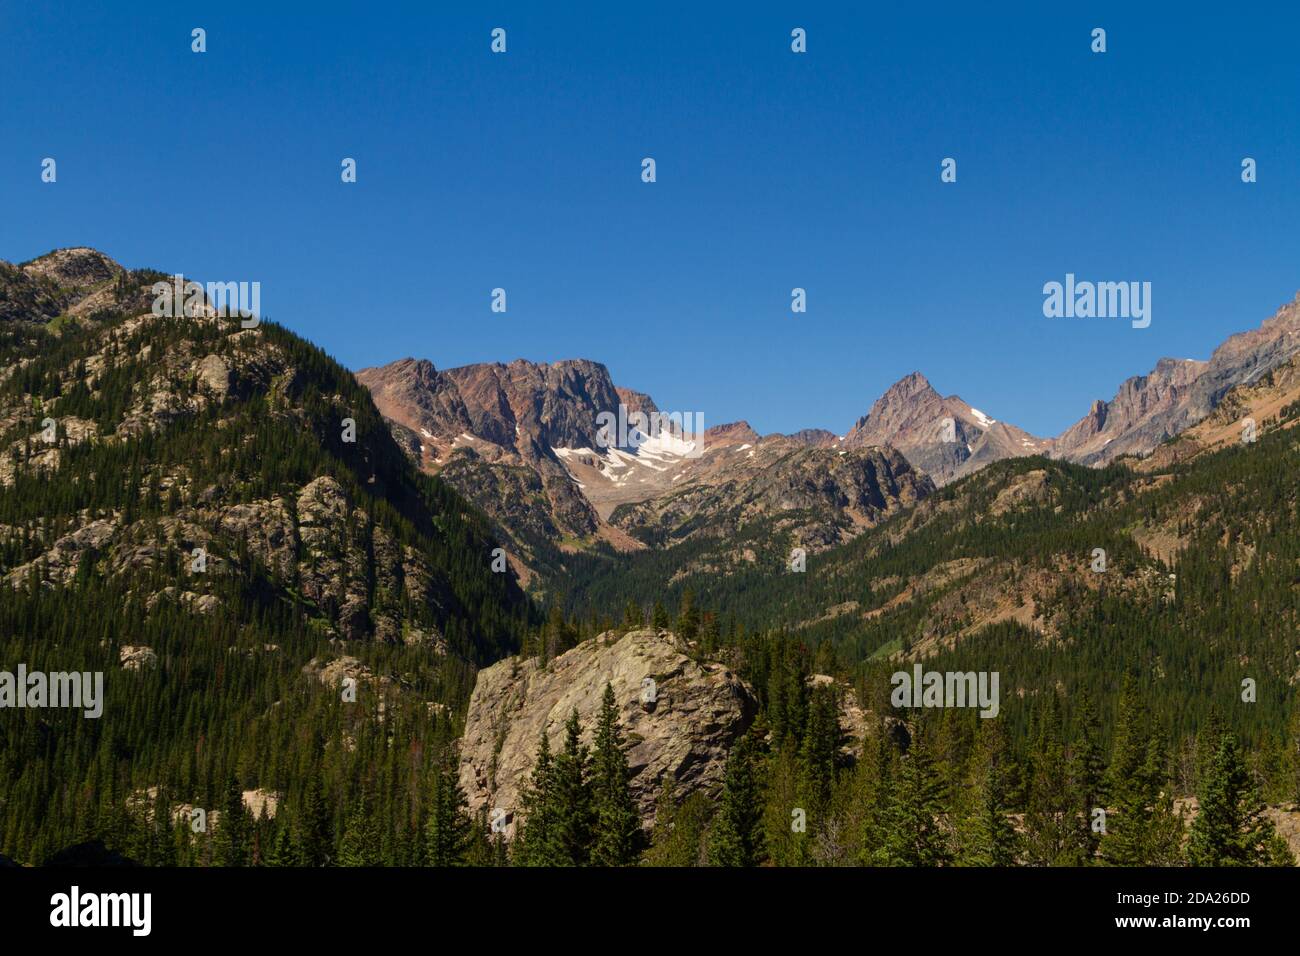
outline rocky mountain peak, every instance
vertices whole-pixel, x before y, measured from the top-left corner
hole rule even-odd
[[[0,259],[0,321],[44,322],[65,315],[89,317],[99,310],[124,308],[128,304],[118,299],[117,279],[127,273],[120,265],[98,251],[83,247],[56,250],[17,266]],[[136,302],[129,304],[138,307],[146,302],[143,294],[146,290],[137,287],[133,289]]]
[[[21,268],[30,275],[50,278],[62,287],[83,290],[116,277],[124,271],[118,263],[99,251],[86,247],[75,247],[55,250],[23,264]]]
[[[742,420],[737,422],[724,424],[706,428],[704,437],[706,449],[718,445],[725,444],[756,443],[762,438],[750,425],[747,421]]]

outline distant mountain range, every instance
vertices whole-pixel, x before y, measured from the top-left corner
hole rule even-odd
[[[417,799],[460,739],[459,780],[477,809],[515,800],[532,764],[536,737],[579,709],[589,723],[608,685],[618,688],[636,776],[634,798],[645,823],[668,781],[715,803],[735,739],[754,720],[787,719],[807,687],[826,687],[845,734],[862,748],[891,710],[889,675],[904,661],[947,672],[998,671],[1008,728],[1023,753],[1048,699],[1080,714],[1085,692],[1113,725],[1124,674],[1134,676],[1177,751],[1175,793],[1199,792],[1197,746],[1222,713],[1258,754],[1275,756],[1299,686],[1295,464],[1300,441],[1299,299],[1254,330],[1230,337],[1207,361],[1163,360],[1056,438],[1039,438],[934,389],[919,372],[898,381],[843,436],[817,429],[763,436],[745,422],[608,437],[601,413],[659,411],[650,395],[618,386],[598,362],[484,364],[446,370],[413,358],[353,374],[288,330],[269,322],[253,330],[208,308],[182,320],[152,314],[151,289],[166,273],[125,269],[97,251],[78,247],[0,270],[0,657],[51,672],[69,666],[104,673],[109,706],[92,734],[78,720],[25,709],[0,725],[0,798],[25,825],[0,832],[5,856],[30,862],[83,838],[91,805],[64,799],[68,782],[112,773],[103,807],[129,816],[154,789],[160,803],[196,807],[222,779],[235,811],[252,792],[284,796],[285,815],[256,820],[259,847],[294,846],[294,861],[323,864],[369,828],[367,806],[393,807],[391,861],[415,864],[425,831]],[[137,832],[147,863],[196,862],[191,846]],[[1275,801],[1293,799],[1294,766],[1258,759]],[[326,803],[338,805],[339,839],[294,827]],[[1258,705],[1236,708],[1245,677],[1259,689]],[[503,545],[519,578],[498,571]],[[660,697],[640,697],[647,676]]]
[[[694,536],[732,534],[756,517],[796,514],[813,551],[840,543],[929,492],[1004,459],[1040,456],[1099,466],[1123,456],[1142,457],[1212,415],[1230,389],[1255,382],[1300,354],[1300,301],[1299,295],[1258,328],[1229,337],[1207,361],[1162,359],[1150,373],[1125,380],[1110,401],[1097,400],[1081,419],[1056,437],[1044,438],[989,416],[956,395],[943,397],[918,370],[897,381],[842,437],[820,428],[762,436],[745,421],[710,427],[703,436],[703,454],[671,430],[603,448],[597,421],[602,412],[659,412],[650,395],[615,385],[605,365],[589,360],[480,364],[439,371],[430,361],[409,358],[358,372],[403,448],[426,472],[439,474],[482,508],[513,543],[517,566],[525,576],[545,542],[571,551],[604,542],[622,551],[675,543]]]

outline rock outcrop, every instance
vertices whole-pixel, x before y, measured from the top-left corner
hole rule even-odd
[[[157,654],[151,647],[139,645],[125,645],[120,648],[119,654],[122,667],[127,670],[142,670],[146,668],[155,666],[157,662]]]
[[[1122,455],[1146,456],[1169,438],[1180,435],[1211,415],[1233,388],[1256,385],[1273,370],[1282,367],[1300,353],[1300,294],[1257,328],[1235,334],[1216,348],[1208,361],[1161,359],[1149,375],[1135,377],[1124,382],[1111,402],[1095,401],[1087,415],[1058,438],[1052,452],[1053,456],[1088,465],[1103,465]]]
[[[469,706],[461,750],[460,782],[473,813],[484,807],[506,811],[507,835],[512,837],[519,819],[521,791],[526,787],[543,731],[549,735],[553,752],[563,746],[564,722],[575,708],[579,715],[586,741],[590,744],[606,683],[612,686],[618,702],[631,776],[631,788],[645,825],[650,825],[661,786],[671,777],[681,798],[700,789],[713,794],[720,789],[729,748],[751,723],[758,707],[752,690],[723,664],[697,662],[688,657],[683,642],[669,632],[644,629],[621,635],[610,631],[566,652],[542,667],[536,659],[509,658],[479,672]]]

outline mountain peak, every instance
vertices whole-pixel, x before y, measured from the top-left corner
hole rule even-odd
[[[882,397],[899,395],[906,396],[928,393],[938,394],[924,374],[919,371],[914,371],[901,378],[888,388]]]
[[[81,290],[114,278],[125,270],[116,262],[105,254],[88,247],[71,247],[57,249],[24,263],[20,266],[27,274],[49,277],[64,286]]]
[[[730,445],[738,443],[755,443],[759,441],[761,436],[744,419],[736,422],[723,424],[707,428],[704,437],[706,448],[712,448],[719,445]]]

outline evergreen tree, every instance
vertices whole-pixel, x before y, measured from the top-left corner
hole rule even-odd
[[[1293,707],[1286,737],[1286,749],[1288,757],[1286,763],[1289,771],[1287,781],[1286,798],[1294,808],[1300,808],[1300,702],[1297,702]]]
[[[695,605],[694,591],[688,587],[683,593],[676,627],[678,636],[689,643],[693,641],[698,637],[700,617],[699,611]]]
[[[842,743],[842,734],[839,722],[839,702],[834,686],[820,684],[812,694],[808,708],[808,719],[800,750],[800,758],[803,781],[802,791],[810,813],[820,817],[829,805]]]
[[[1065,747],[1061,739],[1061,723],[1057,698],[1053,694],[1042,710],[1034,748],[1030,762],[1029,794],[1024,823],[1026,831],[1024,845],[1026,858],[1029,863],[1040,866],[1077,866],[1084,862],[1083,834],[1079,795],[1072,789]]]
[[[277,827],[271,851],[266,860],[266,865],[273,867],[293,867],[298,861],[298,855],[293,847],[290,827],[286,824],[282,824]]]
[[[1099,740],[1096,712],[1087,693],[1080,694],[1075,741],[1069,757],[1069,771],[1072,788],[1077,797],[1080,822],[1078,843],[1081,848],[1083,860],[1089,863],[1095,859],[1102,835],[1094,825],[1094,815],[1098,809],[1104,809],[1105,796],[1104,791],[1105,764]]]
[[[761,795],[751,734],[747,733],[734,746],[728,758],[719,809],[709,834],[709,861],[712,866],[745,867],[757,865],[764,856],[762,833],[763,816]]]
[[[367,867],[378,866],[383,862],[379,829],[369,795],[364,793],[355,803],[346,819],[343,836],[339,850],[339,864],[348,867]]]
[[[553,759],[550,750],[548,735],[544,730],[529,782],[521,794],[521,804],[523,819],[515,853],[517,862],[525,866],[555,866],[561,864],[555,852],[558,818],[555,795]]]
[[[1148,866],[1171,865],[1179,860],[1183,833],[1182,818],[1174,813],[1172,797],[1168,787],[1167,759],[1163,739],[1154,728],[1134,682],[1129,679],[1122,694],[1119,724],[1108,786],[1115,812],[1108,817],[1106,834],[1101,843],[1101,854],[1108,864],[1122,866]]]
[[[1016,865],[1019,840],[1009,816],[1011,780],[1014,776],[1002,726],[998,721],[991,719],[981,723],[975,753],[974,805],[962,828],[962,844],[958,862],[964,866],[1003,867]]]
[[[623,626],[628,629],[635,629],[644,626],[644,612],[640,605],[633,599],[629,599],[624,609]]]
[[[651,846],[647,849],[644,859],[646,865],[658,867],[692,867],[701,865],[709,811],[707,798],[700,792],[693,793],[679,804],[676,800],[676,783],[669,777],[662,787],[657,803]]]
[[[485,804],[469,822],[468,840],[463,855],[464,865],[474,868],[497,866],[496,849],[494,845],[494,836],[503,840],[503,834],[492,834],[487,808]],[[426,852],[426,858],[432,857],[432,853]]]
[[[243,802],[241,789],[236,779],[230,776],[224,789],[220,815],[214,838],[215,864],[222,866],[247,866],[251,863],[250,842],[251,822]]]
[[[1271,822],[1264,815],[1264,805],[1250,781],[1247,769],[1239,754],[1233,734],[1224,734],[1214,758],[1206,770],[1199,793],[1199,813],[1191,826],[1187,849],[1187,860],[1192,866],[1209,867],[1267,865],[1278,861],[1277,834]],[[1287,858],[1286,866],[1294,862]]]
[[[890,866],[940,866],[951,861],[950,847],[939,818],[944,806],[944,786],[919,725],[913,725],[911,745],[900,763],[884,846],[884,859]]]
[[[594,809],[594,841],[590,860],[596,866],[625,866],[635,863],[641,840],[640,820],[628,785],[629,772],[619,721],[615,694],[611,684],[607,683],[598,720],[591,774]]]
[[[823,818],[811,805],[803,788],[801,765],[794,742],[788,742],[766,759],[762,790],[765,796],[763,842],[765,856],[772,864],[778,866],[805,866],[811,860],[810,833],[810,822],[814,828]]]
[[[884,722],[877,716],[873,730],[864,742],[863,753],[856,770],[855,788],[857,792],[859,863],[870,866],[882,866],[888,863],[886,847],[892,810],[898,755]]]
[[[425,860],[429,866],[438,867],[460,866],[464,864],[474,838],[474,828],[466,810],[466,799],[457,779],[454,758],[444,757],[433,775],[431,791],[431,808],[426,826]]]
[[[667,611],[661,601],[656,600],[653,608],[652,617],[652,626],[657,630],[663,630],[668,628],[669,624],[669,617]]]
[[[312,774],[306,786],[305,800],[299,818],[299,833],[298,837],[299,865],[315,867],[325,866],[331,859],[334,847],[330,809],[327,803],[319,772]]]
[[[590,861],[594,820],[593,796],[590,775],[590,751],[581,740],[581,730],[577,711],[573,709],[565,726],[565,747],[554,759],[551,772],[555,813],[555,824],[552,836],[554,859],[561,866],[584,866]]]

